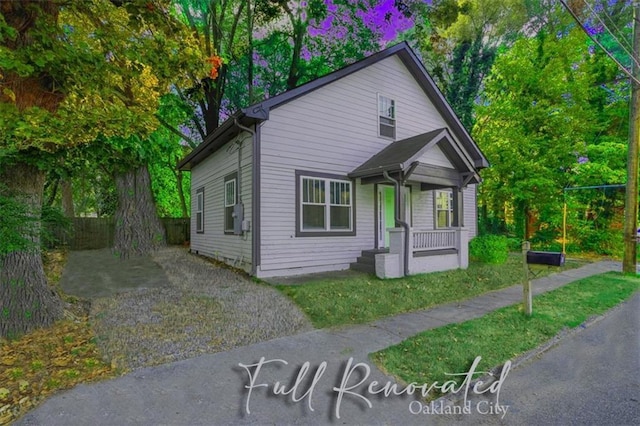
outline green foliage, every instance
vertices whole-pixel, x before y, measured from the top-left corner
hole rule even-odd
[[[492,264],[502,264],[508,259],[508,241],[506,237],[499,235],[483,235],[472,239],[469,244],[469,254],[472,259],[485,263]]]
[[[512,237],[507,237],[507,247],[509,252],[517,252],[522,250],[522,240],[518,238]]]
[[[34,225],[34,221],[28,214],[27,206],[20,202],[14,197],[9,196],[0,189],[0,221],[0,258],[12,252],[26,250],[34,247],[33,242],[29,237]]]
[[[624,183],[625,177],[625,144],[628,115],[626,96],[627,84],[616,79],[618,70],[604,54],[590,51],[587,38],[580,30],[562,25],[552,20],[533,37],[521,39],[498,57],[487,79],[482,104],[476,107],[477,121],[472,133],[493,167],[482,172],[484,181],[479,192],[483,211],[482,219],[493,232],[514,231],[517,237],[525,237],[541,247],[553,245],[560,241],[563,219],[562,209],[565,187]],[[608,231],[623,201],[616,194],[591,191],[579,193],[571,193],[568,219],[569,241],[582,246],[582,238],[577,238],[578,229],[583,226],[580,221],[586,218],[594,223],[587,225],[588,229]]]
[[[53,248],[58,246],[66,241],[73,231],[73,222],[68,218],[64,214],[59,208],[48,206],[43,206],[41,220],[41,243],[44,248]]]

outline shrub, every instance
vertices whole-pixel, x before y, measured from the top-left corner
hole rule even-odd
[[[54,248],[65,242],[70,236],[73,230],[73,222],[63,214],[61,210],[57,208],[48,206],[42,206],[41,226],[41,236],[42,246],[46,248]]]
[[[502,264],[508,259],[508,241],[505,236],[493,235],[485,235],[474,238],[470,243],[470,255],[472,259],[485,263],[494,264]]]
[[[520,252],[522,249],[522,239],[513,237],[508,237],[507,239],[507,243],[508,251],[513,252]]]

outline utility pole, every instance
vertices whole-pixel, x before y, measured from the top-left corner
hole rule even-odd
[[[640,84],[630,78],[632,88],[630,100],[630,115],[626,189],[624,227],[624,245],[623,272],[636,274],[638,200],[638,171],[640,140]],[[640,16],[640,2],[636,1],[634,5],[633,28],[633,53],[631,73],[636,79],[640,79],[640,68],[636,63],[640,57],[640,28],[639,24]]]

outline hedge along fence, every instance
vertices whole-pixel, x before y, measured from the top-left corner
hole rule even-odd
[[[98,218],[92,217],[77,217],[72,219],[72,227],[70,231],[61,226],[55,226],[47,231],[51,233],[55,246],[66,246],[72,250],[79,250],[98,249],[112,247],[115,233],[115,218],[111,217]],[[159,218],[166,231],[167,243],[171,245],[181,245],[190,240],[190,218]]]

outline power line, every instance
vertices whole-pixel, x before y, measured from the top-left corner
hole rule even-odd
[[[636,59],[631,51],[633,50],[629,44],[629,49],[624,45],[608,27],[605,23],[586,0],[583,0],[583,2],[601,24],[606,32],[608,32],[614,40],[618,43],[625,53],[629,55],[634,63],[635,61],[636,66],[640,66],[640,62]],[[615,24],[611,18],[609,17],[610,22],[611,22],[615,28]],[[623,38],[626,44],[627,41]],[[605,13],[606,17],[608,15]]]
[[[616,58],[595,38],[591,35],[580,21],[577,16],[573,11],[567,4],[565,0],[560,0],[560,2],[565,8],[572,16],[588,37],[602,49],[618,66],[622,72],[626,74],[632,81],[639,85],[640,85],[640,79],[636,78],[622,63]]]

